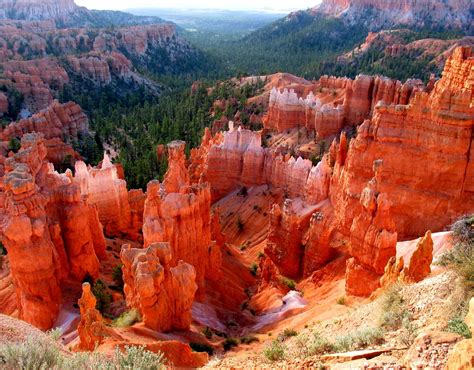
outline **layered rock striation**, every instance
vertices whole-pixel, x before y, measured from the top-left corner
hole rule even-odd
[[[414,92],[423,89],[423,83],[418,80],[409,80],[404,83],[384,77],[360,75],[354,80],[343,78],[336,79],[324,76],[320,80],[317,85],[316,93],[310,92],[305,98],[299,97],[295,91],[286,89],[280,91],[275,88],[270,93],[268,113],[263,121],[266,128],[282,132],[292,129],[305,127],[309,131],[315,131],[318,137],[322,139],[336,135],[346,126],[356,126],[371,116],[376,105],[380,103],[389,104],[408,104],[410,98]]]
[[[99,269],[99,257],[105,257],[105,242],[96,209],[81,197],[80,188],[73,184],[71,174],[59,175],[46,160],[46,147],[42,134],[24,134],[21,142],[22,146],[19,152],[3,161],[4,175],[1,179],[0,214],[2,229],[2,242],[7,249],[13,282],[16,292],[20,314],[20,318],[42,329],[49,329],[55,321],[60,302],[60,282],[69,277],[80,280],[87,276],[98,277]]]
[[[75,167],[75,174],[74,181],[80,185],[82,195],[87,196],[89,203],[93,204],[97,207],[100,221],[104,228],[106,235],[119,237],[126,236],[136,239],[142,222],[143,209],[144,205],[144,196],[142,192],[138,191],[131,191],[129,195],[127,188],[126,181],[120,178],[117,165],[112,164],[109,157],[105,152],[104,157],[99,168],[88,167],[84,162],[80,161],[76,162]],[[133,221],[132,218],[132,208],[130,204],[130,199],[136,209],[133,213]]]
[[[199,288],[198,294],[201,298],[204,288],[204,278],[212,276],[211,271],[220,270],[220,246],[212,241],[211,218],[211,200],[210,187],[208,183],[190,185],[189,176],[185,163],[185,142],[178,141],[168,144],[169,167],[162,184],[155,180],[149,183],[147,189],[147,196],[144,207],[143,234],[145,247],[157,242],[169,242],[172,252],[170,265],[175,265],[181,260],[195,267],[196,275],[196,282]]]
[[[179,330],[189,329],[191,322],[191,308],[197,288],[195,281],[196,277],[196,272],[193,266],[180,260],[176,265],[172,263],[174,259],[171,245],[167,243],[154,243],[143,249],[136,249],[127,244],[122,247],[121,258],[123,265],[124,290],[128,307],[138,309],[146,326],[161,332],[169,331],[174,329]]]

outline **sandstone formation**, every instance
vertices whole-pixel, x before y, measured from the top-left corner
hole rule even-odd
[[[143,249],[135,249],[128,245],[122,246],[121,257],[123,265],[124,290],[128,306],[139,310],[146,326],[158,331],[168,331],[174,329],[182,330],[189,329],[191,322],[191,308],[197,288],[195,281],[196,277],[196,271],[190,264],[179,261],[176,265],[172,263],[174,259],[172,249],[169,243],[154,243]]]
[[[312,9],[312,13],[320,13],[335,17],[339,17],[351,23],[359,22],[366,23],[371,29],[397,25],[422,26],[426,25],[426,14],[430,14],[430,22],[446,27],[450,27],[459,28],[472,26],[472,16],[473,4],[468,0],[449,0],[445,1],[437,0],[424,0],[422,1],[412,0],[325,0],[320,5]],[[369,9],[374,12],[368,15]]]
[[[452,351],[449,359],[447,363],[447,370],[466,370],[474,368],[474,339],[466,339],[456,344]],[[471,333],[474,333],[474,298],[471,298],[469,305],[469,310],[467,315],[465,319],[465,322],[471,331]]]
[[[0,18],[6,18],[7,16],[14,19],[36,20],[49,19],[58,19],[56,20],[64,19],[76,11],[78,7],[74,2],[74,0],[44,0],[40,1],[30,0],[17,0],[11,1],[3,0],[0,4],[2,9],[0,13]]]
[[[169,167],[162,184],[155,180],[149,183],[147,189],[147,197],[144,208],[143,234],[145,247],[156,242],[169,242],[172,250],[171,265],[175,265],[181,260],[194,266],[196,273],[196,282],[199,288],[199,294],[203,293],[205,276],[210,275],[207,271],[207,264],[202,261],[212,261],[219,263],[220,247],[211,241],[211,198],[209,184],[203,183],[196,185],[189,184],[189,176],[184,161],[184,142],[178,142],[168,144],[169,162]],[[219,270],[221,266],[213,266],[212,269]]]
[[[45,161],[46,155],[46,148],[42,134],[24,134],[20,151],[4,161],[5,174],[2,179],[0,214],[2,221],[2,242],[8,250],[11,272],[18,299],[20,318],[42,329],[49,329],[55,320],[60,304],[59,282],[70,276],[80,280],[86,276],[97,277],[99,268],[98,257],[103,257],[105,253],[105,243],[95,207],[89,205],[81,196],[79,187],[73,184],[70,174],[61,175],[54,171],[51,164]],[[36,258],[31,259],[32,252]]]
[[[66,157],[77,158],[78,154],[72,149],[71,142],[78,142],[80,138],[89,135],[88,126],[88,121],[86,116],[77,104],[70,102],[65,104],[61,104],[55,101],[48,108],[38,113],[27,119],[22,119],[16,122],[13,122],[3,129],[0,130],[0,141],[8,141],[14,138],[20,138],[27,133],[37,132],[42,133],[46,140],[45,144],[47,148],[47,159],[56,164],[60,164]],[[67,141],[67,144],[61,140]]]
[[[79,350],[88,351],[92,351],[101,344],[102,341],[105,334],[105,326],[103,317],[96,308],[96,299],[91,290],[91,287],[89,283],[84,283],[82,286],[82,295],[78,302],[80,310],[81,319],[78,326],[78,331],[80,342],[78,348]]]
[[[363,75],[359,75],[355,80],[330,78],[326,76],[322,77],[314,89],[316,93],[310,91],[306,98],[299,97],[294,90],[285,89],[281,92],[274,88],[270,95],[268,115],[264,118],[264,127],[281,132],[295,128],[305,127],[310,131],[316,131],[319,138],[323,139],[338,134],[343,127],[358,125],[371,116],[375,106],[381,102],[385,104],[407,104],[413,93],[423,88],[421,81],[417,80],[408,80],[405,84],[383,77],[375,77]]]
[[[372,119],[364,122],[359,128],[357,138],[351,142],[344,162],[336,160],[331,181],[330,198],[334,208],[338,227],[351,241],[351,254],[356,258],[350,266],[358,271],[364,270],[375,279],[382,274],[390,257],[394,255],[396,240],[422,235],[428,230],[440,230],[457,217],[473,209],[473,191],[472,134],[473,121],[472,92],[472,49],[459,47],[447,62],[443,77],[435,86],[431,93],[417,92],[409,105],[392,105],[378,104]],[[349,293],[352,288],[351,281],[355,283],[357,279],[352,279],[347,285]],[[416,161],[405,161],[400,158],[417,158]]]
[[[433,241],[431,237],[431,233],[429,230],[424,237],[418,242],[416,249],[410,259],[409,264],[404,270],[402,279],[408,282],[418,282],[424,279],[430,274],[431,270],[431,265],[433,258]]]
[[[336,140],[318,165],[314,168],[310,161],[283,156],[273,149],[262,147],[260,133],[229,127],[229,131],[212,137],[207,131],[200,149],[194,150],[191,159],[191,178],[210,183],[212,200],[216,201],[239,188],[267,184],[284,190],[285,196],[292,200],[286,204],[298,204],[297,212],[290,207],[276,206],[272,214],[268,248],[268,254],[282,272],[294,276],[307,276],[330,259],[334,247],[342,243],[347,245],[350,258],[347,264],[347,290],[349,294],[368,296],[379,286],[387,265],[391,259],[389,270],[399,271],[399,263],[395,258],[397,241],[418,237],[428,230],[439,231],[461,215],[473,209],[473,195],[472,132],[474,111],[472,105],[472,49],[459,47],[448,60],[442,79],[435,84],[430,92],[422,91],[410,82],[405,85],[386,79],[360,76],[355,80],[324,78],[322,84],[345,90],[343,97],[352,101],[346,106],[359,123],[369,116],[359,127],[357,137],[349,142],[344,133]],[[407,273],[416,282],[429,272],[429,244],[422,244],[411,262],[413,267],[406,264]],[[289,91],[282,93],[294,104],[306,104],[294,94]],[[420,270],[415,267],[416,263],[424,267]],[[320,226],[318,218],[324,221]]]
[[[88,197],[89,203],[93,204],[97,206],[100,221],[104,228],[104,232],[110,236],[115,236],[130,235],[136,238],[141,224],[141,218],[140,209],[143,210],[143,205],[139,204],[140,193],[136,191],[129,195],[125,180],[119,178],[118,167],[111,163],[109,156],[105,153],[100,168],[87,167],[85,163],[81,161],[76,162],[75,167],[75,176],[74,180],[80,185],[82,195]],[[132,211],[129,200],[129,196],[135,197],[137,212],[134,213],[134,228],[132,228]]]

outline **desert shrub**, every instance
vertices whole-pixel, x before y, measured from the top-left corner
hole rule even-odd
[[[261,252],[258,253],[258,258],[259,260],[265,257],[265,253]]]
[[[139,311],[136,309],[132,309],[122,313],[121,315],[112,322],[112,326],[115,327],[120,328],[124,328],[129,327],[136,323],[141,321],[141,317]]]
[[[353,336],[355,348],[365,348],[369,346],[382,344],[384,341],[384,333],[382,329],[378,328],[367,328],[356,332]]]
[[[268,345],[264,348],[263,353],[266,358],[271,361],[279,361],[284,359],[285,357],[285,353],[287,349],[279,340],[274,340]]]
[[[293,280],[289,278],[285,277],[281,277],[280,280],[281,283],[287,287],[287,288],[291,290],[295,290],[296,288],[296,282]]]
[[[75,353],[71,355],[67,355],[56,346],[49,340],[36,338],[29,338],[23,342],[0,344],[0,367],[8,369],[19,369],[26,370],[49,369],[73,370],[82,369],[127,369],[159,370],[164,369],[164,356],[160,353],[155,353],[148,351],[143,347],[126,346],[124,352],[117,349],[112,357],[108,357],[100,353],[95,352],[91,353]]]
[[[0,269],[2,269],[3,265],[3,261],[5,256],[7,255],[7,251],[6,249],[0,241]]]
[[[228,351],[233,348],[239,345],[239,343],[238,339],[234,338],[226,338],[223,343],[223,349],[226,351]]]
[[[291,337],[297,336],[298,334],[296,330],[287,328],[277,336],[278,340],[282,341],[282,342]]]
[[[343,296],[342,296],[338,298],[336,302],[339,305],[345,305],[346,303],[346,298]]]
[[[10,140],[8,144],[8,150],[14,152],[14,153],[18,152],[21,147],[21,143],[19,139],[15,137],[11,139]]]
[[[125,351],[121,351],[117,348],[114,355],[114,361],[116,365],[119,369],[134,369],[153,370],[164,369],[164,358],[162,353],[154,353],[146,350],[145,347],[137,346],[125,346]]]
[[[196,342],[190,342],[189,345],[193,351],[198,352],[205,352],[209,354],[211,357],[214,353],[214,348],[210,345],[206,343]]]
[[[400,335],[400,340],[404,345],[408,347],[412,345],[416,338],[417,334],[417,328],[414,324],[412,320],[411,314],[408,311],[404,311],[403,317],[402,320],[402,327],[403,329]]]
[[[57,327],[58,328],[54,328],[48,331],[47,334],[53,341],[57,341],[61,338],[62,334],[62,330],[61,329]]]
[[[51,369],[61,367],[64,359],[58,348],[45,340],[38,340],[38,338],[29,338],[25,341],[20,343],[9,343],[0,345],[0,361],[6,368],[15,369],[33,370],[40,369]]]
[[[121,291],[123,291],[124,284],[122,270],[122,265],[117,265],[113,270],[112,277],[118,290]]]
[[[459,274],[464,280],[464,284],[469,294],[468,299],[474,294],[474,215],[463,218],[454,223],[451,229],[453,233],[453,239],[455,244],[452,250],[441,257],[439,263],[442,265],[450,267],[459,273]]]
[[[402,324],[403,317],[404,313],[404,307],[403,298],[400,293],[401,287],[399,284],[393,284],[387,291],[382,298],[381,303],[381,314],[379,320],[379,325],[383,328],[389,330],[395,330],[399,328]]]
[[[251,335],[247,335],[240,338],[240,343],[245,344],[250,344],[254,342],[259,342],[259,339],[255,336]]]
[[[109,311],[112,298],[111,294],[107,291],[107,288],[103,281],[99,279],[92,284],[92,292],[96,298],[97,299],[96,308],[98,310],[102,313],[106,313]]]
[[[256,263],[252,263],[252,265],[250,267],[250,271],[251,275],[255,277],[257,274],[258,269],[258,265]]]
[[[202,334],[208,339],[211,339],[213,335],[213,334],[212,330],[208,327],[206,327],[206,328],[202,330]]]
[[[335,345],[325,338],[321,337],[318,333],[314,333],[313,338],[309,343],[308,350],[309,348],[309,353],[308,353],[310,356],[324,354],[332,352],[334,352],[336,349]]]
[[[472,338],[472,334],[468,326],[463,319],[459,318],[452,318],[448,323],[447,329],[451,332],[458,334],[466,338]]]

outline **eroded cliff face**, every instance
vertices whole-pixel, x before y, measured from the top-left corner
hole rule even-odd
[[[472,10],[473,4],[468,0],[450,0],[446,1],[436,0],[356,0],[324,0],[322,4],[312,9],[312,13],[320,13],[336,17],[340,17],[350,22],[363,22],[369,24],[371,28],[376,28],[399,25],[424,26],[429,18],[430,22],[444,26],[457,27],[470,26],[472,21]],[[371,10],[375,10],[375,15],[367,12]]]
[[[305,98],[299,97],[295,91],[286,89],[280,91],[274,88],[270,94],[269,107],[268,112],[263,121],[266,128],[282,132],[296,128],[306,127],[307,131],[315,131],[319,139],[324,139],[336,135],[346,126],[355,126],[361,124],[365,119],[370,118],[376,105],[380,103],[391,104],[408,104],[413,93],[424,88],[420,80],[409,80],[403,84],[398,81],[383,77],[360,75],[354,80],[344,78],[322,77],[315,85],[313,89]]]
[[[207,273],[209,263],[219,263],[220,250],[219,245],[211,241],[211,198],[210,187],[208,183],[204,183],[193,185],[189,183],[189,174],[185,165],[184,142],[177,141],[168,144],[169,166],[162,185],[156,180],[149,183],[147,189],[147,197],[144,208],[144,220],[143,229],[144,245],[148,246],[156,242],[168,242],[172,248],[171,265],[175,265],[181,260],[193,266],[196,272],[196,282],[199,288],[198,296],[202,297],[204,290],[204,279]],[[219,270],[221,266],[214,266],[211,268]]]
[[[429,230],[440,231],[458,217],[473,210],[473,189],[472,138],[474,109],[472,105],[473,65],[472,49],[459,47],[448,60],[442,79],[435,84],[430,92],[423,91],[417,82],[410,81],[405,84],[383,78],[360,76],[355,80],[324,78],[324,84],[334,89],[342,89],[340,107],[346,107],[359,126],[356,138],[349,140],[343,132],[333,143],[329,151],[316,167],[304,159],[281,155],[273,148],[262,148],[260,133],[230,127],[228,132],[211,137],[206,133],[202,147],[193,152],[191,167],[195,172],[193,177],[210,183],[212,200],[216,201],[239,188],[265,184],[283,190],[288,201],[274,207],[270,220],[267,253],[282,274],[295,277],[308,276],[328,262],[340,245],[346,245],[349,259],[347,263],[347,290],[349,294],[367,296],[377,289],[388,262],[395,256],[397,241],[422,236]],[[282,95],[274,91],[292,102],[291,107],[307,103],[289,90]],[[421,275],[426,276],[426,260],[430,259],[428,251],[421,251],[420,256]],[[408,281],[417,281],[422,278],[411,272],[407,264]],[[277,105],[281,98],[269,98]],[[340,126],[334,133],[342,131]],[[393,260],[392,268],[397,269]]]
[[[135,191],[129,195],[125,180],[119,178],[118,167],[111,163],[109,156],[105,153],[104,158],[99,168],[87,167],[85,163],[81,161],[76,162],[75,167],[75,176],[74,180],[80,185],[82,195],[87,196],[89,203],[97,206],[100,221],[104,227],[104,231],[107,235],[116,237],[127,236],[133,239],[138,238],[138,232],[142,222],[143,202],[140,206],[140,197],[144,201],[143,192]],[[137,209],[133,215],[134,219],[132,221],[132,208],[130,204],[130,197],[133,197],[132,203],[136,204]]]
[[[375,109],[373,118],[364,122],[359,128],[357,138],[351,142],[345,161],[336,161],[331,181],[330,198],[334,207],[336,219],[342,232],[351,239],[351,253],[355,259],[351,269],[368,269],[373,273],[380,275],[394,250],[396,240],[422,235],[428,230],[439,231],[457,217],[473,209],[473,192],[472,133],[473,128],[472,85],[473,78],[472,71],[473,61],[471,48],[458,48],[447,62],[442,78],[431,93],[417,92],[409,105],[391,105],[379,104]],[[349,282],[348,291],[353,286]]]
[[[191,308],[197,288],[195,281],[196,277],[196,271],[192,265],[181,261],[176,264],[171,263],[176,259],[173,255],[172,246],[168,243],[154,243],[143,249],[135,249],[128,245],[122,246],[121,257],[123,265],[124,290],[128,307],[138,309],[146,326],[161,332],[174,329],[181,330],[189,329],[191,322]]]
[[[8,251],[11,273],[17,296],[20,318],[42,329],[49,329],[55,321],[60,302],[60,282],[69,277],[80,280],[87,276],[97,277],[99,270],[99,258],[105,255],[105,242],[95,208],[87,204],[86,200],[81,197],[80,188],[72,183],[71,174],[58,175],[46,160],[47,151],[42,134],[24,134],[20,151],[2,162],[5,173],[1,181],[2,186],[0,216],[2,220],[2,242]]]
[[[78,154],[73,149],[70,144],[66,144],[63,140],[70,142],[78,142],[80,137],[89,135],[87,117],[83,112],[79,105],[71,102],[62,105],[55,100],[48,108],[38,113],[27,119],[22,119],[12,123],[0,130],[0,141],[8,141],[14,138],[21,138],[24,134],[36,132],[43,134],[45,140],[44,143],[47,148],[47,159],[56,164],[62,163],[65,157],[78,158]]]

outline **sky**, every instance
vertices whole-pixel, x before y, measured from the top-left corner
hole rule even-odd
[[[260,10],[288,12],[313,7],[318,4],[321,0],[241,0],[234,1],[210,0],[76,0],[76,4],[92,9],[123,10],[133,8],[182,8],[195,9],[199,8],[210,9],[243,10]]]

